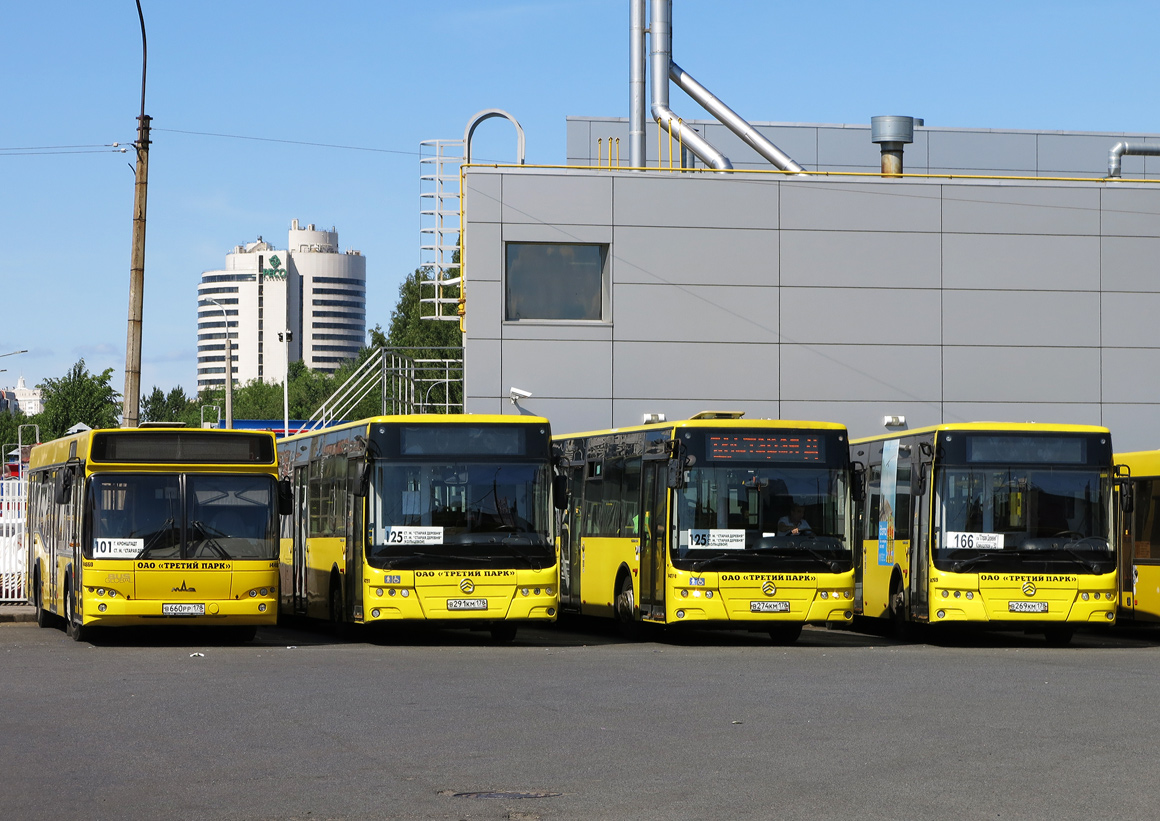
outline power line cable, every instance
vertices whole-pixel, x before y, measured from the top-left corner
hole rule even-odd
[[[200,136],[208,136],[224,138],[271,142],[314,147],[319,147],[372,152],[398,154],[412,156],[420,156],[419,152],[346,145],[330,144],[315,142],[219,133],[160,128],[154,128],[153,131],[159,131]]]

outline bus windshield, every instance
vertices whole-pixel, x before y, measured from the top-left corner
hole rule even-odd
[[[941,570],[955,572],[1000,570],[1052,572],[1107,573],[1113,571],[1115,560],[1109,537],[1111,479],[1107,469],[1037,465],[975,465],[941,467],[936,478],[934,564]]]
[[[367,557],[373,565],[387,567],[414,565],[441,567],[460,566],[465,560],[493,566],[547,566],[555,563],[555,549],[550,538],[550,469],[548,463],[446,461],[412,462],[376,461],[370,490]]]
[[[742,563],[758,568],[839,572],[851,568],[852,554],[846,536],[846,515],[848,476],[845,469],[758,464],[748,466],[711,464],[688,469],[686,486],[676,492],[678,538],[674,562],[691,563],[695,570],[716,563]]]
[[[90,485],[91,536],[86,545],[86,557],[95,559],[246,560],[276,558],[276,498],[274,477],[265,475],[179,474],[116,474],[95,474]]]

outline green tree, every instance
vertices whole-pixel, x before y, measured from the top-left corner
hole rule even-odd
[[[457,321],[437,321],[422,318],[420,298],[420,282],[429,276],[429,269],[418,268],[400,284],[398,303],[392,313],[386,339],[387,345],[391,347],[412,348],[460,348],[463,342]],[[380,337],[382,331],[376,326]]]
[[[114,369],[109,367],[99,375],[89,373],[82,357],[63,378],[47,378],[37,386],[42,390],[43,410],[32,420],[40,425],[42,439],[46,441],[60,437],[72,426],[82,423],[92,428],[111,428],[117,426],[121,410],[120,396],[109,383]]]
[[[0,464],[6,464],[8,459],[8,452],[15,449],[15,445],[19,442],[18,433],[19,426],[29,421],[20,410],[10,412],[0,412],[0,445],[3,449],[3,453],[0,457]],[[28,431],[28,436],[32,437],[32,432]]]
[[[156,422],[188,422],[189,412],[193,401],[180,386],[175,387],[166,394],[158,387],[154,386],[150,394],[141,401],[141,421]]]

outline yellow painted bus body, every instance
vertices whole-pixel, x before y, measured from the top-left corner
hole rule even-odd
[[[444,460],[480,466],[525,462],[538,465],[545,477],[551,476],[548,444],[541,455],[502,457],[484,452],[431,454],[431,460],[410,454],[393,459],[376,450],[390,448],[400,428],[438,432],[527,429],[534,440],[542,435],[546,444],[551,440],[548,420],[529,416],[428,414],[375,417],[281,439],[282,473],[292,479],[296,501],[294,519],[285,524],[280,549],[282,613],[356,624],[426,622],[488,627],[502,633],[499,623],[552,622],[557,618],[559,571],[551,522],[546,522],[546,553],[526,568],[494,556],[479,565],[473,556],[412,566],[406,555],[396,557],[410,566],[396,568],[374,558],[374,507],[379,478],[400,467]],[[374,473],[364,498],[355,492],[362,474],[369,464]],[[455,603],[469,603],[472,609],[452,609]],[[419,495],[430,487],[405,492]],[[480,551],[478,544],[466,552]]]
[[[768,490],[773,467],[793,467],[794,454],[782,463],[764,461],[765,456],[736,452],[736,463],[717,463],[717,469],[733,468],[732,481],[748,472],[753,486],[736,485],[725,491],[726,472],[698,480],[697,470],[710,470],[707,460],[690,469],[693,482],[715,486],[721,504],[730,507],[715,514],[722,527],[710,527],[700,536],[708,542],[716,529],[732,543],[717,556],[705,554],[705,566],[679,558],[692,548],[687,541],[693,532],[677,509],[678,504],[687,506],[690,490],[669,487],[670,449],[685,436],[705,459],[705,437],[733,441],[770,441],[794,436],[831,437],[841,445],[839,493],[847,494],[844,426],[819,422],[744,420],[737,414],[706,413],[689,420],[555,436],[556,454],[569,464],[569,504],[561,537],[562,606],[582,614],[665,625],[693,625],[775,632],[807,624],[849,624],[852,618],[853,567],[831,572],[828,565],[781,570],[776,559],[756,559],[761,527],[772,528],[755,508],[763,506],[758,488]],[[817,510],[827,509],[841,521],[845,539],[852,528],[849,500],[813,500]],[[636,477],[618,482],[614,497],[594,488],[620,474]],[[756,499],[752,516],[749,511],[750,499]]]
[[[1000,627],[1024,627],[1106,625],[1114,623],[1117,580],[1114,533],[1118,507],[1113,504],[1111,487],[1114,482],[1109,430],[1103,427],[1028,423],[1006,424],[988,422],[939,425],[851,441],[851,459],[866,464],[866,488],[862,519],[862,547],[857,570],[857,614],[869,618],[935,624],[970,623]],[[1103,556],[1094,573],[1064,557],[1048,572],[1010,567],[989,570],[984,564],[963,572],[937,566],[931,549],[938,549],[941,530],[953,537],[949,527],[939,528],[947,519],[931,486],[941,481],[943,470],[952,467],[941,458],[955,438],[971,436],[1058,437],[1054,441],[1070,441],[1071,435],[1107,449],[1107,463],[1089,465],[1103,477],[1102,523],[1093,535],[1107,544],[1112,556]],[[884,449],[887,442],[895,442],[904,454],[898,462],[896,515],[892,518],[881,516],[879,505]],[[1061,468],[1047,462],[1012,464],[1011,468]],[[1030,489],[1026,487],[1013,497],[1030,507]]]
[[[1126,516],[1122,533],[1119,616],[1125,623],[1154,624],[1160,623],[1160,450],[1119,453],[1115,458],[1116,463],[1125,467],[1131,476],[1133,511]]]
[[[43,626],[54,615],[79,637],[92,626],[195,625],[249,628],[277,622],[278,569],[273,540],[267,557],[248,559],[220,555],[95,558],[87,544],[94,542],[95,512],[91,498],[93,481],[149,476],[161,481],[178,476],[191,476],[214,482],[214,477],[255,477],[268,502],[255,506],[259,516],[275,516],[277,465],[272,433],[246,432],[240,435],[268,441],[269,461],[259,464],[148,461],[146,447],[132,457],[106,461],[94,458],[93,443],[104,435],[135,438],[197,435],[199,441],[213,443],[235,433],[201,430],[147,428],[87,431],[35,446],[30,453],[27,537],[29,594]],[[64,493],[68,500],[57,502],[54,496],[58,476],[68,473],[71,486]],[[234,536],[220,536],[221,550],[227,550]]]

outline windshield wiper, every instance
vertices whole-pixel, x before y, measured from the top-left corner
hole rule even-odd
[[[488,556],[444,555],[440,555],[421,552],[417,552],[393,559],[388,560],[388,568],[394,568],[410,562],[431,560],[444,561],[485,562],[490,561],[492,557]]]
[[[952,572],[959,573],[978,563],[996,558],[1003,554],[989,553],[980,553],[980,554],[961,560],[952,563],[951,568]]]
[[[774,546],[757,548],[748,552],[769,555],[780,555],[789,558],[795,558],[794,553],[805,553],[818,562],[827,566],[831,572],[840,572],[842,561],[826,557],[812,548],[800,544],[793,547],[783,546]]]
[[[229,535],[217,528],[208,526],[203,522],[199,520],[190,520],[190,527],[195,527],[200,531],[203,537],[202,543],[207,546],[222,559],[229,559],[232,557],[228,553],[216,540],[215,535],[229,538]]]
[[[698,572],[707,567],[720,562],[732,562],[741,561],[746,558],[745,554],[719,554],[719,555],[702,560],[693,564],[692,569]],[[750,555],[753,551],[749,551]]]
[[[175,520],[171,517],[166,519],[158,529],[151,535],[139,554],[136,558],[144,558],[162,536],[172,531],[172,527]]]

